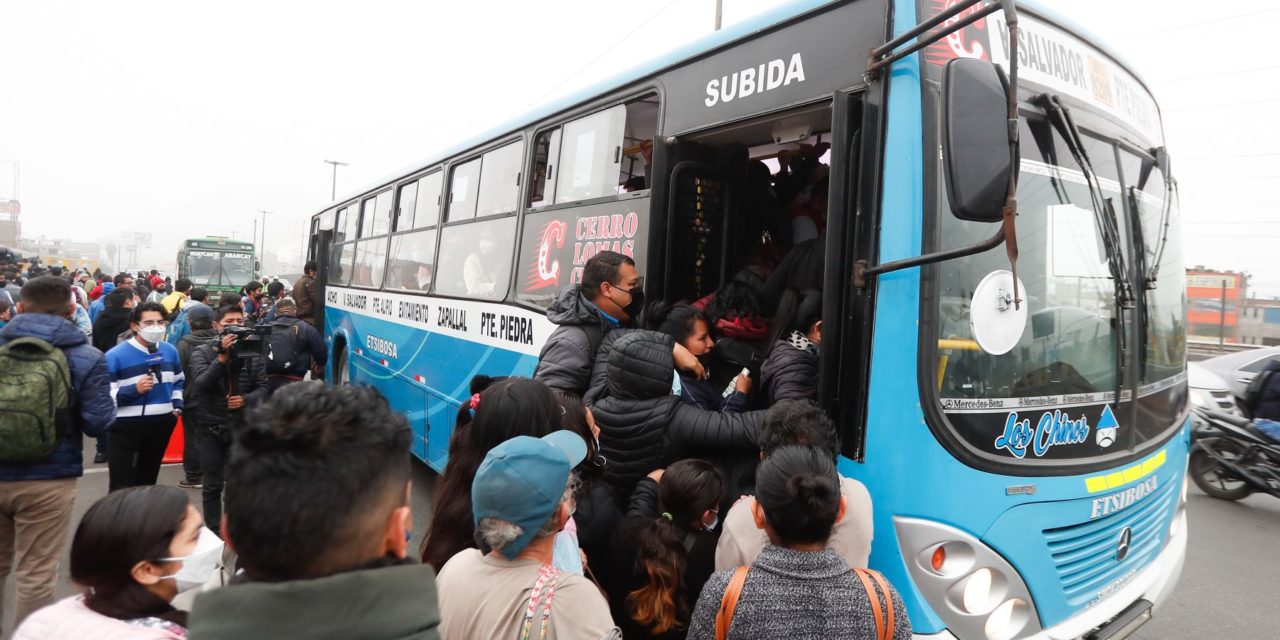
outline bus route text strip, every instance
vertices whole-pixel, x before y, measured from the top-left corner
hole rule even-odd
[[[1066,408],[1115,402],[1115,391],[1096,392],[1040,396],[993,398],[940,398],[941,407],[947,413],[996,413],[1011,410],[1043,408]],[[1183,372],[1156,382],[1141,386],[1138,394],[1139,398],[1146,397],[1185,383],[1187,375]],[[1121,402],[1131,401],[1133,397],[1132,390],[1122,390]]]
[[[335,287],[328,287],[325,293],[326,308],[335,309],[432,333],[438,333],[536,357],[555,327],[541,312],[504,304]],[[378,350],[388,356],[387,350]]]

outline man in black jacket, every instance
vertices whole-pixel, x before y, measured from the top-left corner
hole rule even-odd
[[[277,316],[273,322],[273,331],[264,367],[267,377],[268,393],[273,393],[279,388],[290,383],[302,381],[308,371],[322,372],[328,357],[322,336],[312,325],[297,318],[296,302],[291,298],[285,297],[276,302],[274,310]]]
[[[206,523],[220,523],[222,512],[222,495],[225,466],[233,431],[242,427],[245,407],[263,400],[268,395],[261,357],[232,359],[231,351],[237,338],[227,333],[215,344],[201,344],[191,354],[189,364],[191,375],[188,379],[188,386],[199,407],[196,433],[203,488],[203,510]],[[213,328],[220,333],[227,327],[244,325],[244,312],[236,305],[223,305],[216,310]]]
[[[118,338],[120,334],[130,329],[130,316],[135,303],[133,291],[126,287],[120,287],[112,290],[104,299],[104,308],[95,321],[93,327],[92,339],[94,347],[105,353],[118,344]]]
[[[213,309],[203,304],[189,304],[184,309],[191,332],[181,338],[176,346],[179,354],[179,361],[187,380],[194,380],[194,372],[190,365],[191,356],[197,347],[203,344],[212,344],[218,337],[218,331],[213,328],[215,317]],[[191,394],[184,401],[184,417],[182,422],[184,437],[183,465],[185,478],[178,483],[180,487],[192,489],[201,488],[202,475],[199,464],[198,423],[200,409],[198,396]]]
[[[644,304],[643,282],[632,258],[612,251],[601,251],[588,260],[584,268],[581,284],[565,288],[547,310],[547,318],[558,326],[548,339],[540,354],[533,377],[555,390],[581,397],[586,396],[592,376],[592,370],[605,336],[615,329],[632,327]],[[699,361],[680,344],[673,344],[673,355],[678,369],[694,372],[700,378],[705,377],[705,371]]]

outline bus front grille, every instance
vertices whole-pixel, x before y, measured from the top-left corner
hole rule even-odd
[[[1082,523],[1046,529],[1043,533],[1067,599],[1077,605],[1086,603],[1102,595],[1102,591],[1114,582],[1124,579],[1131,570],[1142,565],[1160,549],[1166,533],[1172,502],[1176,497],[1176,484],[1170,483],[1126,508]],[[1127,553],[1119,560],[1122,534],[1129,529]]]

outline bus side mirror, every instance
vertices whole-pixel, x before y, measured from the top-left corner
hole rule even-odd
[[[962,220],[985,222],[1001,222],[1013,164],[1011,136],[1016,136],[1016,130],[1011,131],[1008,115],[1008,82],[1002,69],[991,62],[968,58],[957,58],[950,61],[945,68],[943,87],[943,156],[947,193],[953,215]]]

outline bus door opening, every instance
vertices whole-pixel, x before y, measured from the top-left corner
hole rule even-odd
[[[684,137],[667,150],[668,184],[666,203],[667,234],[662,295],[667,301],[692,303],[706,312],[716,329],[718,344],[712,355],[713,383],[727,383],[745,367],[758,379],[759,368],[770,347],[770,322],[786,289],[822,292],[824,284],[824,252],[831,176],[833,111],[831,103],[820,103]]]

